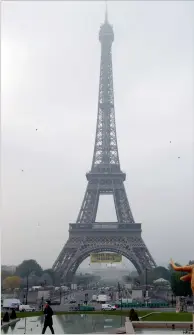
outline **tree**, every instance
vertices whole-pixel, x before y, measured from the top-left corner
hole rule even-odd
[[[192,294],[190,284],[190,282],[185,282],[180,280],[181,276],[183,276],[187,274],[188,273],[182,272],[177,272],[173,271],[171,275],[171,288],[174,294],[174,295],[179,296],[191,296]]]
[[[28,280],[28,285],[29,287],[34,286],[39,286],[40,277],[37,276],[32,273],[32,274],[29,275],[27,279],[27,277],[23,277],[22,279],[21,286],[22,288],[26,287],[25,288],[27,287],[27,282]]]
[[[10,276],[6,278],[5,278],[3,282],[3,288],[8,289],[10,289],[19,288],[21,283],[21,278],[17,276]]]
[[[38,276],[38,277],[42,275],[43,271],[41,267],[35,260],[31,259],[29,260],[24,260],[16,269],[16,274],[19,276],[23,278],[28,276],[33,273],[34,275]]]
[[[170,279],[170,274],[168,269],[162,266],[159,266],[154,269],[153,270],[153,275],[158,278],[154,279],[155,280],[161,278],[162,278],[169,281]]]
[[[49,268],[49,269],[44,270],[43,273],[44,274],[48,274],[52,280],[52,284],[55,284],[56,278],[57,280],[57,275],[56,274],[53,270]]]
[[[11,275],[11,273],[9,271],[3,270],[1,272],[1,282],[3,282],[3,280]]]
[[[158,279],[162,278],[166,280],[170,281],[170,273],[169,269],[166,268],[162,266],[159,266],[151,270],[148,270],[147,273],[147,284],[153,284],[153,280],[154,281]],[[145,284],[146,280],[146,272],[139,276],[139,279],[141,284]]]
[[[53,282],[52,278],[49,273],[45,272],[44,272],[39,280],[39,284],[45,286],[43,285],[49,286],[53,284]]]

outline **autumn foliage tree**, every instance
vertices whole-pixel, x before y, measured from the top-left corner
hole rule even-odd
[[[19,288],[21,283],[21,278],[17,276],[8,276],[10,277],[6,277],[3,281],[3,288],[6,289],[12,289]]]

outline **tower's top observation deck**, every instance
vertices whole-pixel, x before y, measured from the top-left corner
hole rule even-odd
[[[106,5],[105,19],[104,23],[101,25],[99,35],[99,40],[102,44],[103,41],[107,41],[108,40],[112,43],[114,40],[114,35],[113,28],[108,21],[108,18],[107,7]]]

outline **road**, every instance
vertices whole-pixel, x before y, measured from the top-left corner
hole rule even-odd
[[[52,306],[55,311],[69,311],[69,308],[75,306],[80,303],[83,303],[85,299],[85,295],[87,292],[88,296],[88,304],[95,307],[95,310],[101,310],[101,304],[97,303],[93,303],[91,302],[92,296],[93,295],[98,293],[93,290],[88,290],[84,291],[76,291],[62,297],[61,301],[61,305],[56,306]],[[165,308],[152,308],[153,311],[170,312],[175,312],[177,308],[173,307],[167,307]],[[73,298],[75,298],[76,302],[75,304],[70,304],[67,302]],[[149,306],[148,308],[139,308],[139,310],[150,310]],[[192,306],[188,306],[188,311],[192,311]],[[124,310],[129,310],[129,308],[121,308]]]
[[[82,304],[85,300],[85,294],[88,294],[88,298],[86,300],[88,301],[88,305],[95,307],[95,311],[101,310],[101,304],[91,302],[92,298],[93,295],[97,295],[100,293],[96,290],[87,289],[89,290],[81,291],[70,291],[72,292],[68,294],[66,293],[62,293],[61,301],[61,305],[52,305],[53,310],[56,311],[69,311],[70,307],[77,306],[78,304]],[[36,301],[37,299],[37,292],[29,292],[28,301],[29,304],[37,308],[39,308]],[[151,309],[152,311],[163,312],[174,312],[176,311],[175,307],[171,307],[167,308],[159,308],[155,309],[155,308]],[[150,310],[149,306],[148,308],[136,308],[136,310],[143,310],[145,311]],[[69,301],[74,298],[76,300],[76,304],[70,304]],[[189,312],[192,312],[192,306],[189,306],[188,309]],[[57,296],[52,298],[55,299],[59,300],[59,295],[55,295]],[[128,310],[131,308],[121,308],[124,310]],[[23,296],[21,296],[21,301],[23,301]]]
[[[94,293],[95,295],[94,290],[89,290],[85,291],[78,291],[72,292],[69,294],[64,294],[66,295],[62,296],[61,303],[64,304],[65,304],[68,299],[68,301],[70,300],[74,298],[75,298],[75,299],[77,303],[78,305],[78,303],[82,303],[86,300],[89,302],[91,301],[92,297],[92,296]],[[88,298],[86,299],[85,298],[85,294],[88,294]]]
[[[61,299],[61,305],[55,306],[53,306],[53,309],[57,311],[69,311],[69,308],[73,306],[77,306],[78,304],[82,304],[86,300],[88,301],[88,304],[92,305],[91,304],[92,295],[94,294],[94,290],[89,290],[85,291],[78,291],[72,292],[69,294],[64,294]],[[75,299],[76,301],[76,303],[74,304],[69,304],[68,301],[72,300],[70,299]],[[88,298],[86,299],[85,299],[85,294],[88,294]],[[100,305],[98,309],[101,309],[101,305]]]
[[[81,305],[85,300],[85,294],[88,294],[88,298],[87,300],[89,305],[95,307],[95,310],[101,310],[101,304],[91,302],[92,298],[92,295],[96,295],[99,293],[95,290],[88,290],[90,289],[83,291],[72,291],[72,292],[68,294],[64,293],[63,294],[61,298],[61,305],[56,305],[52,306],[53,310],[56,311],[69,311],[70,306],[71,307],[76,306],[80,303]],[[154,311],[173,312],[175,312],[175,307],[171,307],[167,308],[151,309]],[[74,298],[76,300],[76,304],[69,304],[68,301]],[[34,306],[36,305],[36,299],[34,299],[34,302],[29,299],[29,303]],[[188,311],[192,312],[192,306],[188,306]],[[150,308],[140,308],[140,310],[145,310],[145,311],[149,309],[150,311]],[[129,308],[123,308],[123,310],[129,310]],[[59,297],[56,297],[57,300],[59,300]]]
[[[143,311],[150,310],[148,311],[152,310],[153,312],[157,311],[158,312],[174,312],[177,310],[174,308],[170,308],[172,307],[166,308],[151,308],[147,307],[149,308],[136,308],[137,312],[139,310]],[[69,308],[75,306],[77,306],[77,304],[68,304],[68,303],[63,305],[63,304],[55,306],[52,306],[53,310],[56,311],[69,311]],[[88,304],[91,306],[94,306],[96,311],[101,310],[101,304],[93,303]],[[188,312],[192,312],[192,307],[188,307]],[[122,308],[122,310],[128,310],[131,308]],[[121,310],[120,308],[117,310]]]

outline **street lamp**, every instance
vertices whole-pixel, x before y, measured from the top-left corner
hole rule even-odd
[[[121,313],[122,311],[122,292],[121,287],[119,281],[118,284],[118,290],[119,298],[121,302],[120,308],[121,306]],[[121,320],[120,321],[122,326],[122,312],[121,314]]]
[[[61,288],[61,284],[60,287],[60,306],[61,304],[61,297],[62,293]]]
[[[147,294],[147,267],[145,270],[145,280],[146,292]]]
[[[148,290],[148,270],[149,269],[145,268],[145,296],[144,299],[147,307]]]
[[[120,284],[118,281],[118,288],[119,298],[121,302],[121,306],[120,304],[121,308],[121,312],[122,310],[122,293]]]
[[[26,294],[26,303],[25,303],[27,306],[28,302],[28,295],[29,283],[29,279],[28,281],[29,277],[29,272],[28,270],[27,277],[27,285],[26,289],[27,287]]]
[[[174,297],[173,293],[171,296],[172,299],[171,300],[172,308],[174,304],[173,296]]]

